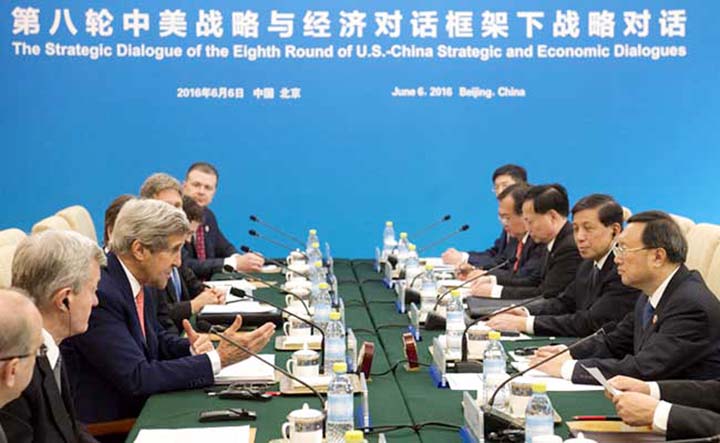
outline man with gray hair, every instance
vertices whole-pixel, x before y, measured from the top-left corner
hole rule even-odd
[[[42,319],[37,309],[29,298],[20,290],[12,289],[0,289],[0,324],[4,325],[0,331],[0,408],[17,398],[27,386],[31,379],[37,355],[42,343]],[[4,429],[5,411],[0,409],[0,443],[15,442],[16,440],[8,438]]]
[[[42,316],[43,327],[42,334],[44,353],[38,357],[31,382],[18,399],[6,405],[0,418],[10,441],[21,443],[74,443],[97,442],[75,419],[72,390],[60,353],[59,344],[71,336],[84,333],[87,329],[91,309],[99,303],[95,293],[100,277],[100,267],[106,264],[105,255],[96,243],[78,233],[70,231],[48,230],[26,238],[18,245],[13,259],[12,281],[15,286],[29,292]]]
[[[189,224],[184,212],[158,200],[131,200],[125,204],[118,215],[111,240],[107,266],[102,272],[97,294],[101,302],[92,312],[88,332],[64,342],[63,350],[77,394],[78,417],[89,423],[136,417],[148,396],[160,392],[197,388],[212,385],[221,368],[247,358],[245,353],[223,342],[215,350],[206,335],[201,338],[186,320],[182,323],[189,338],[180,338],[169,333],[159,325],[153,304],[147,297],[157,297],[156,290],[166,287],[173,266],[180,265],[180,251],[189,231]],[[274,333],[274,325],[269,323],[249,333],[238,333],[242,321],[239,315],[225,333],[255,352],[262,349]]]
[[[183,203],[182,198],[182,188],[180,182],[176,179],[168,174],[164,173],[154,173],[144,181],[140,189],[140,196],[143,198],[161,200],[177,208],[182,208]]]

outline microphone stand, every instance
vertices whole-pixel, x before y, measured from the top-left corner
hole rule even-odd
[[[301,303],[306,313],[310,316],[312,315],[307,305],[304,300],[300,296],[293,292],[276,288],[272,285],[270,281],[236,270],[229,265],[225,265],[226,271],[235,273],[240,275],[244,278],[250,280],[254,280],[264,284],[269,288],[276,289],[279,293],[283,293],[288,294],[292,296]]]
[[[260,219],[255,215],[250,215],[250,220],[257,223],[262,225],[277,233],[286,238],[298,244],[304,249],[305,245],[301,240],[294,236],[290,234],[285,232],[278,228],[273,226],[266,222]]]
[[[306,273],[290,269],[287,265],[277,260],[267,258],[263,256],[265,261],[276,265],[281,268],[285,272],[291,272],[302,276],[306,278],[308,277],[308,274]],[[239,249],[245,253],[254,253],[258,255],[263,255],[258,252],[253,250],[246,245],[242,245]]]
[[[298,252],[306,259],[308,258],[304,252],[300,251],[294,251],[296,249],[286,244],[270,238],[265,236],[261,236],[257,231],[251,229],[247,232],[251,236],[259,238],[274,245],[289,251],[293,251]]]
[[[437,226],[451,219],[451,215],[447,214],[437,221],[432,223],[429,225],[412,234],[412,238],[416,239],[419,238]]]
[[[426,250],[444,242],[462,232],[467,231],[470,227],[467,223],[455,231],[429,244],[425,245],[421,248],[417,248],[418,254]]]

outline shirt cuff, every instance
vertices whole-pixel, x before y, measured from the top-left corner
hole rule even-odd
[[[236,258],[237,254],[234,254],[224,259],[224,265],[228,265],[235,269],[237,268],[237,260]]]
[[[468,263],[469,257],[469,253],[465,252],[461,252],[461,256],[462,256],[461,260],[461,264],[465,264]]]
[[[562,378],[566,380],[571,381],[575,366],[577,362],[576,360],[569,360],[564,362],[561,368],[561,374]]]
[[[214,375],[218,375],[221,371],[222,367],[221,361],[218,353],[217,350],[213,350],[209,352],[204,355],[207,355],[211,363],[213,372]]]
[[[499,299],[502,295],[503,286],[495,284],[492,288],[491,291],[491,298]]]
[[[534,323],[535,317],[533,316],[529,316],[526,318],[525,325],[526,333],[533,335],[534,335]]]
[[[649,387],[650,393],[649,395],[654,398],[659,400],[661,399],[661,395],[659,386],[657,382],[647,382],[647,383]]]
[[[654,413],[653,420],[653,429],[658,432],[666,433],[669,417],[670,412],[672,405],[670,402],[660,401],[657,405]]]

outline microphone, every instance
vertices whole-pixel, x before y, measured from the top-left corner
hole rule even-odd
[[[471,227],[467,224],[463,225],[455,231],[443,237],[438,240],[431,243],[427,244],[420,248],[417,248],[418,252],[419,253],[438,245],[446,241],[460,233],[468,230]]]
[[[265,236],[260,235],[257,231],[251,229],[248,232],[249,235],[255,237],[262,239],[267,242],[279,247],[285,249],[289,251],[294,251],[294,248],[286,244],[270,238]],[[307,259],[307,255],[301,251],[297,251],[306,259]]]
[[[519,372],[508,378],[497,387],[493,393],[487,405],[482,407],[483,409],[487,408],[491,410],[496,396],[501,389],[511,381],[544,364],[554,359],[578,346],[583,343],[599,335],[604,335],[605,333],[604,328],[602,327],[590,335],[589,335],[571,344],[561,351],[557,352]]]
[[[273,303],[258,298],[247,294],[242,290],[235,288],[231,288],[230,293],[239,297],[244,297],[263,303],[267,304],[311,326],[311,328],[316,329],[321,333],[321,347],[320,351],[321,355],[321,361],[320,366],[323,367],[324,361],[324,349],[325,335],[323,330],[315,323]]]
[[[305,244],[301,240],[294,236],[290,234],[285,232],[280,229],[269,224],[261,219],[255,215],[250,215],[250,220],[264,226],[286,238],[300,245],[301,249],[305,247]]]
[[[305,302],[300,296],[293,292],[279,289],[272,285],[273,282],[242,272],[234,270],[229,264],[224,266],[225,271],[230,272],[241,275],[243,277],[249,280],[253,280],[257,281],[266,285],[270,288],[276,289],[280,293],[290,294],[292,296],[302,304],[304,309],[309,316],[311,315],[309,308]]]
[[[468,352],[467,333],[470,328],[480,322],[488,320],[494,317],[494,316],[502,314],[516,308],[526,306],[538,300],[545,298],[544,294],[534,297],[523,301],[523,302],[506,307],[499,310],[476,319],[466,326],[461,339],[461,361],[456,363],[455,369],[457,373],[473,373],[482,372],[482,363],[472,361],[468,361]]]
[[[449,289],[442,293],[438,298],[432,310],[428,314],[425,324],[425,330],[437,330],[445,328],[446,322],[445,318],[435,313],[442,299],[454,290],[464,287],[473,282],[483,277],[487,276],[487,273],[503,267],[514,262],[518,259],[514,256],[513,256],[500,263],[488,269],[486,273],[472,278],[465,281],[460,285]]]
[[[412,238],[416,239],[420,237],[428,232],[437,226],[451,219],[451,215],[447,214],[447,215],[443,216],[440,220],[436,221],[425,227],[412,234]]]
[[[272,367],[277,371],[283,374],[289,378],[301,384],[312,392],[320,400],[321,410],[324,414],[326,404],[324,399],[316,389],[306,382],[290,373],[286,370],[259,357],[260,356],[247,348],[247,347],[240,344],[234,340],[227,337],[222,333],[227,328],[217,325],[213,325],[210,329],[210,333],[216,336],[262,362],[267,365]]]
[[[267,258],[263,256],[266,262],[273,264],[279,267],[285,272],[291,272],[302,276],[307,278],[309,274],[299,271],[290,269],[287,265],[277,260]],[[246,245],[242,245],[239,249],[245,253],[254,253],[259,255],[263,255],[258,252],[253,250]]]

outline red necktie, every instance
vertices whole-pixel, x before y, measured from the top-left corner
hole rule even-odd
[[[203,261],[206,259],[206,255],[204,233],[204,226],[200,225],[197,229],[195,235],[195,246],[198,260]]]
[[[520,258],[522,254],[524,244],[522,241],[518,241],[518,244],[517,244],[515,257],[516,259],[515,263],[513,267],[513,273],[517,272],[518,268],[519,268]]]
[[[135,298],[135,302],[137,311],[138,318],[142,332],[144,337],[146,337],[144,317],[144,290],[142,287]]]

